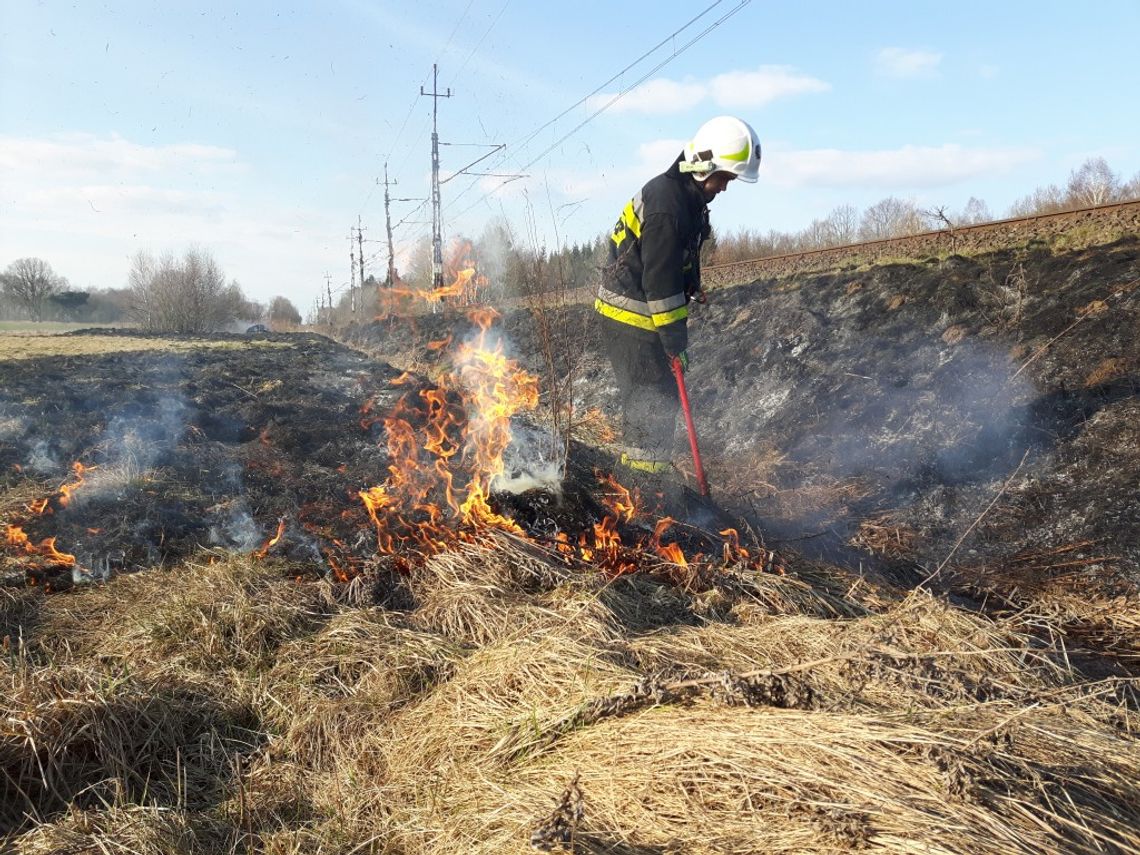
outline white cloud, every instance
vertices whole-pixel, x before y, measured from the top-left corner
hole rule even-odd
[[[285,294],[301,308],[321,280],[333,243],[339,256],[341,225],[325,212],[290,206],[251,191],[246,165],[234,149],[189,142],[150,146],[112,135],[70,134],[36,138],[0,135],[0,268],[14,257],[42,256],[78,287],[121,287],[125,282],[130,257],[140,249],[180,252],[195,244],[214,252],[227,275],[238,280],[249,297],[263,301],[276,294]]]
[[[586,107],[591,113],[608,106],[608,113],[638,113],[655,115],[682,112],[695,106],[706,97],[706,88],[704,84],[692,82],[679,82],[664,78],[657,78],[635,87],[610,105],[618,93],[604,93],[591,97],[587,102]]]
[[[795,151],[779,150],[766,152],[761,172],[762,180],[784,187],[841,187],[862,186],[890,190],[943,186],[982,175],[998,174],[1022,165],[1040,156],[1040,152],[1031,148],[967,148],[955,143],[939,146],[921,146],[907,145],[896,149],[868,151],[848,151],[836,149],[822,149]]]
[[[709,85],[712,99],[720,106],[728,108],[749,107],[760,107],[780,98],[830,91],[830,84],[817,78],[802,74],[787,66],[763,66],[755,71],[734,71],[714,76]]]
[[[939,52],[891,47],[880,49],[875,58],[875,69],[882,75],[895,78],[911,78],[927,76],[935,72],[943,58],[943,54]]]
[[[660,139],[640,144],[637,151],[639,167],[650,170],[654,174],[664,171],[682,150],[687,143],[687,140],[675,139]]]
[[[782,98],[828,91],[831,87],[827,82],[801,73],[788,66],[762,66],[754,70],[736,70],[719,74],[706,81],[687,80],[676,81],[665,78],[657,78],[635,87],[607,108],[607,112],[657,115],[684,112],[708,100],[723,108],[760,107]],[[607,106],[617,95],[611,92],[599,94],[588,99],[586,106],[590,113]]]
[[[63,134],[46,138],[0,137],[0,172],[36,170],[50,171],[57,181],[88,178],[104,180],[110,177],[141,172],[154,173],[166,170],[195,170],[216,171],[238,169],[237,153],[233,149],[190,143],[156,146],[146,146],[131,142],[116,135],[103,137],[87,134]]]

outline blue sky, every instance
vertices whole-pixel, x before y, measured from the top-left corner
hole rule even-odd
[[[956,210],[978,195],[1000,216],[1016,198],[1045,183],[1061,183],[1087,157],[1102,155],[1125,180],[1140,172],[1140,65],[1134,39],[1140,28],[1140,1],[1104,0],[1086,7],[1057,2],[751,2],[654,73],[649,72],[741,2],[725,0],[613,83],[526,142],[528,137],[711,5],[707,2],[525,4],[516,0],[329,0],[323,3],[68,2],[0,0],[0,267],[26,254],[44,257],[77,288],[123,286],[134,252],[208,248],[250,297],[264,301],[281,293],[307,313],[330,273],[334,290],[348,284],[348,232],[362,218],[370,273],[384,274],[382,187],[376,185],[387,159],[396,197],[429,195],[431,99],[416,97],[438,61],[441,87],[454,95],[440,102],[440,139],[449,143],[509,145],[484,164],[493,172],[529,174],[516,182],[459,176],[443,186],[445,236],[478,236],[491,219],[506,218],[520,243],[586,240],[608,229],[624,201],[646,180],[666,167],[687,136],[712,115],[734,112],[753,123],[765,147],[759,184],[733,186],[713,204],[717,229],[797,230],[841,203],[864,207],[890,194]],[[445,177],[486,150],[455,145],[441,149]],[[401,258],[431,226],[409,221],[396,234]],[[611,96],[648,75],[647,80],[542,156]],[[393,219],[430,220],[414,203],[395,203]]]

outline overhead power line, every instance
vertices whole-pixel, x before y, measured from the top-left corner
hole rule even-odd
[[[700,41],[751,3],[753,0],[738,0],[736,5],[671,53],[631,84],[625,87],[537,156],[518,168],[517,172],[525,172],[627,94]],[[584,104],[606,87],[689,28],[726,0],[716,0],[699,13],[613,76],[555,117],[521,138],[523,147],[540,133],[579,106]],[[484,193],[456,215],[457,220],[496,191],[511,181],[513,177],[502,182]],[[477,185],[478,181],[473,181],[452,198],[452,205]]]
[[[521,168],[525,171],[540,160],[600,114],[608,109],[619,100],[702,39],[726,21],[735,15],[752,2],[752,0],[739,0],[738,5],[711,24],[679,48],[675,48],[673,53],[660,62],[630,85],[618,92],[605,103],[558,140]]]
[[[636,59],[587,94],[545,123],[527,134],[512,144],[512,148],[524,146],[545,129],[549,127],[578,107],[584,104],[608,86],[621,78],[628,72],[683,32],[726,0],[716,0],[683,25],[642,54]],[[673,57],[679,54],[675,52]]]

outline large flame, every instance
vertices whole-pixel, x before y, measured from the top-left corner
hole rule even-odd
[[[488,335],[498,314],[488,308],[469,313],[479,332],[470,340],[460,344],[453,354],[453,367],[438,386],[403,395],[390,413],[383,418],[390,462],[386,482],[358,492],[377,533],[377,547],[384,554],[408,547],[433,555],[482,528],[498,528],[522,534],[515,521],[494,511],[490,503],[492,484],[504,471],[503,455],[512,438],[510,420],[517,411],[533,409],[538,403],[538,380],[505,354],[501,338]],[[367,404],[364,423],[371,423],[371,404]]]

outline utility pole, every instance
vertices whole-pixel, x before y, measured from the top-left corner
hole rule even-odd
[[[333,305],[331,291],[331,275],[327,272],[325,276],[326,280],[326,289],[328,301],[328,321],[331,327],[332,321],[332,307]]]
[[[359,304],[361,308],[363,307],[365,276],[364,268],[363,245],[361,219],[358,214],[357,238],[358,243],[359,278],[360,288],[360,299]],[[353,311],[355,315],[357,305],[354,301]]]
[[[350,277],[348,286],[350,301],[350,312],[354,312],[356,264],[355,250],[353,244],[354,235],[353,234],[353,227],[350,226],[350,232],[348,238],[350,249]]]
[[[452,93],[449,87],[445,93],[438,92],[438,67],[433,62],[433,92],[425,92],[421,84],[420,95],[433,97],[432,165],[431,194],[432,209],[433,245],[432,253],[433,287],[440,287],[443,283],[443,269],[441,227],[441,213],[439,171],[439,142],[437,126],[438,99],[442,97],[450,98]]]
[[[394,180],[390,182],[388,177],[387,162],[385,162],[384,169],[384,199],[388,253],[388,262],[387,287],[392,288],[395,283],[394,254],[392,228],[390,213],[390,205],[389,184],[394,184],[399,183]]]

